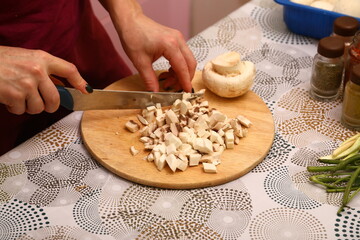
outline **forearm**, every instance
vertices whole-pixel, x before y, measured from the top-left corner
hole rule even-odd
[[[138,17],[138,16],[143,15],[143,12],[141,7],[139,3],[135,0],[98,0],[109,13],[115,27],[119,34],[120,34],[127,29],[126,27],[130,25],[129,22],[132,21]]]

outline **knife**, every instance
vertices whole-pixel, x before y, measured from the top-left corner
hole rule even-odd
[[[108,109],[143,109],[149,106],[159,103],[163,106],[170,106],[178,99],[182,99],[184,93],[164,92],[155,92],[133,91],[128,91],[106,90],[94,89],[93,93],[85,94],[82,93],[78,90],[73,88],[69,88],[61,86],[56,86],[60,95],[60,104],[67,109],[76,111]],[[188,100],[194,99],[203,95],[203,92],[189,94]]]

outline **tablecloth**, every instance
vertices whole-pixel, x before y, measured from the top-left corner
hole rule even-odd
[[[79,127],[83,112],[74,112],[26,142],[0,157],[0,239],[79,239],[83,240],[114,239],[287,239],[360,239],[360,197],[356,197],[340,216],[336,214],[341,200],[341,193],[327,194],[324,189],[309,183],[306,165],[317,165],[317,157],[328,154],[343,140],[355,134],[340,124],[341,99],[325,103],[312,100],[308,94],[312,60],[316,52],[317,40],[294,34],[288,31],[283,21],[282,7],[269,0],[252,0],[188,41],[198,62],[198,70],[202,70],[205,63],[220,54],[229,51],[241,52],[242,59],[254,62],[258,70],[252,90],[260,96],[271,110],[275,123],[275,138],[271,149],[263,161],[247,174],[238,179],[219,186],[187,190],[174,190],[154,188],[130,182],[113,174],[99,165],[86,149],[81,138]],[[155,69],[166,69],[169,63],[163,58],[153,64]]]

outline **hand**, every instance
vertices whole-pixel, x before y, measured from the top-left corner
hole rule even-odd
[[[40,50],[31,50],[20,48],[0,46],[0,103],[5,104],[9,112],[20,115],[24,113],[35,114],[45,111],[50,113],[54,112],[58,109],[60,102],[59,94],[55,86],[50,77],[53,74],[67,79],[70,84],[82,92],[87,94],[86,87],[87,83],[80,75],[78,71],[74,65]]]
[[[153,91],[159,91],[159,84],[155,72],[152,67],[152,63],[162,56],[164,56],[169,62],[171,66],[171,70],[167,74],[163,75],[168,80],[164,85],[165,88],[172,85],[174,90],[183,90],[190,93],[192,89],[191,81],[195,73],[197,63],[191,51],[187,45],[181,33],[177,30],[166,27],[155,22],[142,14],[138,14],[135,18],[126,21],[126,24],[121,25],[121,30],[118,30],[123,47],[125,51],[142,78],[148,90]]]

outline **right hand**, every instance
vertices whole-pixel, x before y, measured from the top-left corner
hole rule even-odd
[[[41,50],[30,50],[22,48],[0,46],[0,103],[5,104],[9,112],[19,115],[24,113],[37,114],[45,111],[51,113],[56,111],[60,104],[60,96],[55,86],[50,77],[51,74],[65,78],[75,88],[86,94],[86,87],[87,83],[80,75],[75,65],[66,61],[49,54]]]

